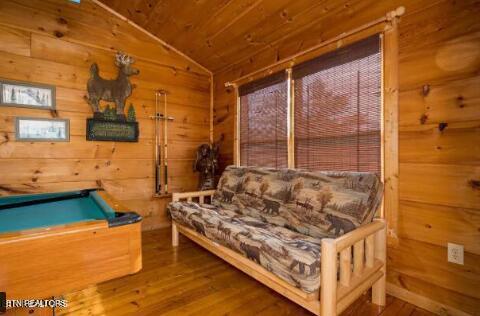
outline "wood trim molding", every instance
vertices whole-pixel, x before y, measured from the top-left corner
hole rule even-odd
[[[214,76],[211,72],[210,77],[210,111],[209,116],[210,122],[210,133],[209,135],[210,139],[210,143],[213,144],[214,140]]]
[[[240,97],[237,85],[234,85],[235,95],[235,106],[234,133],[234,143],[233,141],[234,146],[233,150],[234,156],[234,163],[236,166],[240,166]]]
[[[292,73],[292,68],[286,69],[287,75],[287,93],[288,97],[287,104],[287,146],[288,146],[287,151],[288,156],[287,161],[287,166],[292,169],[295,168],[295,162],[294,153],[295,149],[294,144],[294,91]]]
[[[382,100],[383,112],[383,173],[384,187],[383,214],[387,221],[387,238],[390,245],[396,244],[398,240],[397,232],[398,220],[399,194],[398,173],[399,173],[398,150],[399,88],[399,43],[398,20],[395,16],[390,22],[382,36],[383,81]]]
[[[398,298],[412,304],[429,311],[438,315],[463,316],[472,316],[472,315],[447,305],[441,303],[407,290],[391,283],[386,282],[386,290],[388,294]]]

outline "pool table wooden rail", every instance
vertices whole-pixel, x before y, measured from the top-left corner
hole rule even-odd
[[[6,291],[8,299],[37,298],[44,298],[58,295],[122,276],[138,272],[142,267],[141,238],[141,222],[115,227],[109,227],[107,220],[96,220],[45,228],[40,228],[11,233],[0,234],[0,291]],[[127,211],[110,196],[105,192],[99,192],[111,207],[118,211]]]

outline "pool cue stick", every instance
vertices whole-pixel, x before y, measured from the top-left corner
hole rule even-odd
[[[160,194],[162,189],[161,178],[161,169],[160,156],[161,154],[159,150],[159,123],[160,115],[158,107],[159,95],[160,91],[155,91],[155,117],[154,115],[155,123],[155,192],[156,194]]]
[[[166,116],[165,114],[167,110],[167,96],[168,92],[164,90],[157,90],[155,95],[156,99],[156,111],[155,116],[150,117],[156,120],[155,127],[155,168],[156,194],[161,195],[168,193],[168,177],[168,167],[166,159],[167,141],[167,129],[166,122],[175,120],[170,116]],[[162,100],[162,95],[164,98],[164,113],[159,113],[159,104]],[[163,127],[163,137],[160,137],[160,129]],[[162,127],[159,121],[163,121],[163,125]],[[162,162],[162,155],[163,157],[163,165]],[[158,139],[161,138],[161,141]]]
[[[167,104],[166,96],[168,92],[164,90],[155,90],[155,115],[149,117],[155,120],[155,189],[155,195],[162,195],[167,193],[167,169],[165,157],[166,144],[167,138],[166,140],[167,130],[166,121],[172,121],[175,119],[170,116],[166,117],[164,113],[160,113],[160,107],[159,103],[162,102],[162,95],[165,99],[164,111],[166,114]],[[161,135],[160,136],[162,126],[164,134],[162,138]],[[162,152],[163,150],[164,164],[162,164]],[[163,121],[163,127],[160,122],[160,121]],[[161,174],[163,170],[164,174]]]
[[[164,193],[167,194],[168,192],[168,161],[167,163],[168,155],[168,137],[167,133],[168,131],[167,126],[168,122],[167,109],[167,94],[165,91],[164,98],[164,112],[163,114],[165,119],[163,120],[164,126],[164,136],[163,140],[164,144],[164,174]]]

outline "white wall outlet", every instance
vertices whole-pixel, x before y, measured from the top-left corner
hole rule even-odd
[[[462,245],[452,243],[448,243],[448,261],[454,263],[462,265],[464,264],[464,246]]]

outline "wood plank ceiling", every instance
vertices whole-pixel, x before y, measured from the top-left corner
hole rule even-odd
[[[100,0],[105,4],[174,47],[178,49],[212,71],[217,72],[228,66],[245,60],[262,50],[270,48],[284,39],[295,35],[305,30],[324,19],[339,12],[352,14],[363,6],[360,1],[351,0],[208,0],[181,1],[161,0],[136,0],[132,1],[112,0]],[[322,36],[318,33],[317,39],[321,42]],[[286,56],[277,56],[281,58]]]

